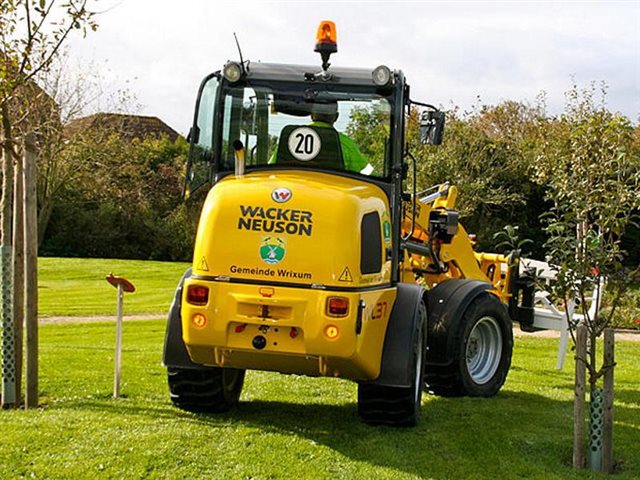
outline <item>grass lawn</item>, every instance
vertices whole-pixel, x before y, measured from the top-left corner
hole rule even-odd
[[[0,411],[0,478],[229,478],[234,479],[311,478],[400,479],[411,478],[464,479],[528,478],[561,479],[600,478],[587,472],[576,472],[571,468],[572,428],[571,367],[562,372],[554,370],[557,341],[537,338],[516,339],[513,367],[503,391],[492,399],[447,399],[424,395],[422,423],[415,429],[396,429],[363,425],[356,416],[356,385],[336,379],[315,379],[249,371],[239,409],[219,416],[187,414],[172,407],[168,398],[164,369],[160,365],[165,322],[150,320],[125,323],[123,366],[123,399],[110,399],[112,384],[114,325],[106,323],[47,324],[41,327],[41,385],[43,408],[33,411]],[[615,479],[640,479],[640,343],[619,342],[617,347],[615,453],[621,472]]]
[[[174,291],[181,277],[190,264],[179,262],[168,262],[102,259],[52,258],[41,257],[39,261],[39,316],[76,316],[115,315],[116,303],[116,291],[104,278],[110,273],[128,278],[136,287],[136,293],[125,294],[124,309],[125,315],[150,313],[165,315],[173,298]]]

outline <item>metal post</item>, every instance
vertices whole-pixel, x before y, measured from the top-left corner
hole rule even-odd
[[[13,283],[11,245],[0,245],[1,261],[2,285],[2,386],[2,408],[10,408],[14,406],[16,401],[15,380],[15,343],[12,310],[13,304],[12,295],[13,291],[12,284]]]
[[[25,275],[25,331],[26,335],[25,350],[26,355],[25,364],[25,408],[37,407],[39,402],[38,395],[38,316],[37,263],[38,247],[37,212],[37,162],[34,136],[30,134],[26,137],[24,162],[24,201]]]
[[[603,393],[601,388],[596,388],[590,391],[589,418],[589,465],[592,471],[599,472],[602,466],[603,415]]]
[[[582,325],[578,325],[576,333],[575,379],[574,404],[574,435],[573,458],[573,464],[574,468],[582,469],[585,465],[585,423],[584,419],[585,397],[586,355],[587,326]]]
[[[113,395],[114,398],[119,398],[120,394],[121,363],[122,341],[123,319],[123,298],[125,292],[131,293],[135,291],[134,285],[123,277],[114,276],[112,272],[104,278],[113,286],[117,289],[117,302],[116,335],[115,368]]]
[[[0,302],[2,326],[2,363],[1,367],[2,383],[2,408],[14,406],[16,401],[15,383],[15,344],[13,318],[13,300],[12,247],[12,227],[14,167],[13,148],[10,140],[10,134],[5,128],[3,141],[2,186],[0,205],[1,224],[0,233],[0,267],[1,281]]]
[[[604,414],[603,437],[603,446],[602,473],[611,473],[613,469],[613,432],[614,410],[614,371],[615,361],[614,352],[615,338],[613,329],[609,328],[604,330],[604,364],[606,369],[604,375],[603,388],[604,386]]]
[[[118,283],[117,290],[117,308],[116,333],[115,369],[113,398],[119,398],[120,394],[121,361],[122,344],[123,310],[123,285]]]

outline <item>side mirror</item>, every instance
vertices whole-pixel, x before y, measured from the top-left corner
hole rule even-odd
[[[441,111],[425,111],[421,113],[420,124],[420,136],[422,143],[433,145],[439,145],[442,143],[445,123],[445,113]]]

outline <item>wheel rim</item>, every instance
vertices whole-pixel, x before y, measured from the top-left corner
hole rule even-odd
[[[502,354],[502,336],[500,328],[497,322],[494,318],[487,316],[480,319],[473,328],[468,338],[466,349],[466,361],[468,373],[473,381],[478,384],[485,384],[493,377],[499,366]]]

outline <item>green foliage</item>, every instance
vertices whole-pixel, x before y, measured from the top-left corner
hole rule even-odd
[[[382,176],[384,171],[384,160],[386,155],[387,149],[386,141],[389,137],[389,112],[384,109],[384,104],[380,104],[377,108],[373,105],[371,108],[361,107],[357,107],[352,110],[350,122],[346,130],[347,135],[358,145],[363,156],[368,159],[377,175]]]
[[[68,256],[178,260],[190,260],[198,215],[199,203],[183,204],[181,194],[188,144],[180,137],[173,144],[166,138],[127,141],[116,134],[99,135],[77,138],[64,151],[67,163],[81,166],[82,170],[76,183],[66,186],[53,210],[49,226],[41,251],[46,256]]]
[[[448,181],[459,187],[458,206],[466,229],[477,235],[480,250],[495,250],[494,235],[508,225],[519,225],[521,237],[532,239],[533,256],[543,259],[544,253],[541,247],[544,241],[538,219],[547,207],[544,198],[544,187],[537,183],[532,173],[541,131],[547,120],[541,99],[536,106],[515,102],[505,102],[496,106],[481,106],[470,112],[460,112],[456,109],[448,113],[443,145],[436,147],[420,144],[417,112],[413,111],[409,117],[408,130],[410,148],[418,160],[418,175],[419,189]]]
[[[509,261],[510,265],[516,265],[516,259],[525,256],[524,251],[525,247],[533,243],[531,239],[521,239],[519,233],[519,226],[506,225],[503,230],[494,234],[494,240],[501,242],[496,245],[495,249],[501,252],[504,248],[505,254],[509,256]]]
[[[514,478],[579,479],[592,478],[571,468],[571,441],[573,385],[571,371],[554,371],[557,340],[518,338],[514,352],[513,366],[503,390],[494,398],[441,398],[424,394],[422,423],[416,428],[404,429],[365,426],[357,419],[356,384],[338,379],[314,378],[249,371],[238,410],[219,415],[189,414],[170,406],[165,369],[159,364],[164,333],[164,321],[124,322],[121,400],[112,399],[114,323],[43,325],[40,331],[41,385],[42,409],[1,411],[3,440],[0,444],[0,478],[159,478],[276,479],[280,478],[329,479],[349,478],[378,479],[510,479]],[[615,457],[621,468],[616,478],[623,480],[640,477],[640,445],[638,440],[640,396],[636,387],[640,381],[640,343],[620,342],[617,347]]]
[[[617,307],[612,315],[611,326],[618,328],[640,330],[640,283],[636,282],[628,286],[624,294],[619,300]],[[615,297],[612,292],[606,292],[603,301],[603,308],[606,309],[612,308]]]

